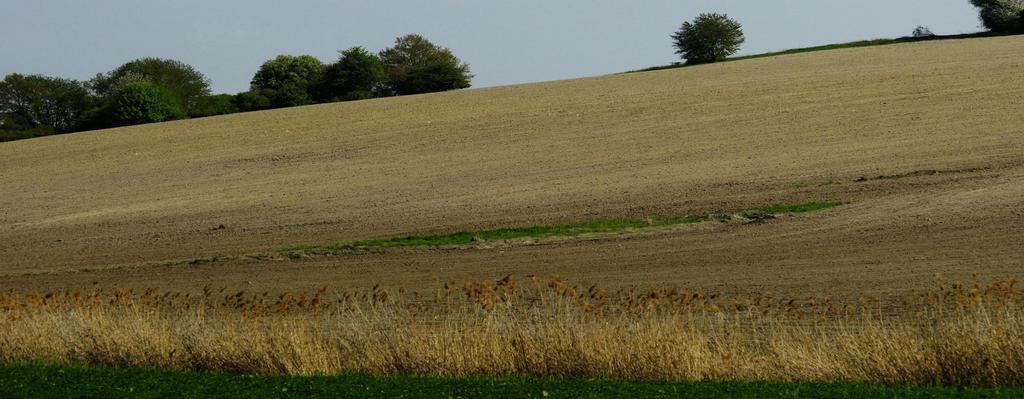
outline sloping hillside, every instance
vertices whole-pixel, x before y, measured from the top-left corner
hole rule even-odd
[[[994,277],[1024,269],[1024,37],[1007,37],[906,44],[775,57],[682,69],[278,110],[52,137],[0,144],[0,273],[11,287],[81,285],[101,277],[136,284],[295,286],[381,281],[412,284],[430,276],[488,278],[506,273],[560,274],[567,277],[641,284],[671,280],[743,290],[890,287],[900,289],[927,283],[936,272],[958,276],[979,272]],[[195,267],[158,267],[96,273],[75,272],[272,250],[283,246],[628,216],[703,214],[814,200],[850,201],[841,208],[755,225],[714,227],[705,225],[647,236],[489,250],[445,251],[418,249],[280,262],[226,262]]]

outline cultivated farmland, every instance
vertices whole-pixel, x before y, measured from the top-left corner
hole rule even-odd
[[[0,288],[37,291],[88,288],[96,281],[105,286],[199,292],[205,285],[258,292],[374,286],[417,288],[433,277],[458,281],[558,275],[570,281],[608,286],[676,285],[743,295],[763,292],[855,298],[864,295],[903,295],[933,285],[934,274],[957,280],[978,273],[995,280],[1020,275],[1024,261],[1024,38],[1007,37],[904,44],[774,57],[671,70],[259,112],[36,139],[0,144]],[[677,218],[698,215],[703,222],[540,240],[483,241],[461,246],[287,252],[282,249],[388,238],[616,219]],[[844,205],[808,213],[778,213],[776,219],[745,218],[745,212],[772,205],[840,201]]]

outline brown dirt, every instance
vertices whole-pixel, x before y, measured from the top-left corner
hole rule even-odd
[[[50,290],[91,284],[192,289],[206,285],[281,290],[330,285],[417,285],[428,279],[498,278],[506,274],[560,275],[568,279],[614,285],[681,284],[739,292],[764,291],[851,296],[905,291],[929,285],[935,273],[958,279],[977,272],[993,279],[1022,274],[1024,263],[1024,38],[1009,37],[896,45],[768,58],[674,70],[270,111],[20,141],[0,145],[0,288]],[[231,261],[193,266],[139,267],[151,263],[267,251],[284,246],[625,216],[701,214],[815,200],[852,201],[843,207],[755,225],[686,229],[667,234],[487,250],[402,249],[380,253],[276,262]]]

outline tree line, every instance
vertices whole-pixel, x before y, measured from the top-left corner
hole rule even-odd
[[[249,91],[236,94],[211,94],[210,80],[194,67],[176,60],[147,58],[131,61],[109,72],[99,74],[86,82],[39,75],[9,74],[0,83],[0,141],[4,141],[80,131],[312,104],[436,92],[471,87],[470,66],[454,55],[450,49],[432,43],[423,36],[413,34],[397,38],[393,46],[374,54],[360,46],[341,51],[337,60],[327,65],[310,55],[281,55],[263,63],[252,79]]]

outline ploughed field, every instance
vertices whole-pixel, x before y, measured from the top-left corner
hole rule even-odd
[[[775,292],[790,296],[901,295],[933,286],[935,274],[958,280],[977,273],[992,279],[1019,277],[1024,268],[1024,37],[1009,37],[915,43],[774,57],[662,71],[268,111],[0,143],[0,289],[26,291],[74,290],[94,285],[200,292],[204,286],[253,291],[309,291],[319,287],[426,286],[434,279],[459,281],[557,275],[569,281],[605,286],[675,285],[736,294]],[[611,219],[702,216],[705,222],[575,237],[485,242],[446,247],[406,247],[334,251],[282,251],[289,248],[376,239]],[[843,206],[760,221],[734,216],[766,205],[842,201]]]

